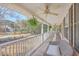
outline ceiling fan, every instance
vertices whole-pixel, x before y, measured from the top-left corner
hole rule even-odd
[[[50,4],[45,4],[44,14],[48,15],[49,14],[56,16],[58,16],[58,13],[50,12],[49,5]]]

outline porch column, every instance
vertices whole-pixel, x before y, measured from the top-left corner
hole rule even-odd
[[[43,23],[41,26],[41,43],[42,43],[44,39],[43,28]]]
[[[46,32],[47,36],[48,38],[50,34],[49,32],[50,32],[49,28],[49,24],[47,28],[47,34]]]
[[[43,34],[43,23],[41,26],[41,34]]]

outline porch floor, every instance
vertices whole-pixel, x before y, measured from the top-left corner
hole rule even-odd
[[[45,52],[47,47],[49,43],[50,42],[46,40],[36,51],[31,55],[34,56],[43,56],[44,52]]]
[[[44,56],[44,54],[49,44],[50,39],[51,41],[55,41],[56,39],[56,35],[51,35],[39,48],[30,56]]]
[[[49,44],[49,41],[54,41],[61,40],[60,36],[62,35],[54,34],[56,35],[51,35],[40,47],[30,56],[44,56],[45,53]],[[64,40],[65,40],[65,39],[64,38]]]

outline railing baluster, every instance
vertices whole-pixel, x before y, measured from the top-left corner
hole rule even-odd
[[[13,57],[13,45],[11,45],[11,53]]]
[[[9,56],[9,46],[8,45],[6,46],[7,56]]]
[[[28,49],[27,48],[26,42],[27,43],[25,39],[25,55]]]
[[[20,56],[20,42],[18,42],[17,47],[17,55]]]
[[[16,44],[16,53],[17,57],[19,54],[18,45],[19,45],[17,41]]]
[[[0,57],[1,55],[1,46],[0,48]]]
[[[22,57],[22,42],[20,42],[20,47],[21,55]]]
[[[23,41],[23,57],[25,54],[25,41]]]
[[[22,42],[20,42],[20,46],[21,56],[22,54]]]
[[[13,45],[13,57],[15,54],[15,42]]]
[[[12,44],[12,56],[14,56],[14,44]]]
[[[22,57],[23,55],[23,41],[21,42],[22,46]]]
[[[25,51],[23,52],[25,52],[24,56],[26,53],[26,39],[24,42],[24,47]]]
[[[9,47],[9,54],[11,57],[11,44]]]
[[[5,52],[5,56],[7,56],[7,52],[6,48],[7,50],[6,45],[4,48]]]
[[[22,42],[23,50],[23,57],[24,55],[24,41]]]
[[[18,51],[17,46],[18,43],[16,43],[16,55],[18,55]]]
[[[22,57],[24,53],[23,50],[24,50],[23,47],[23,40],[22,43]]]
[[[17,44],[15,42],[15,46],[16,50],[15,48],[16,52],[15,54],[17,57]]]
[[[22,42],[20,42],[20,55],[22,55]]]
[[[3,46],[2,48],[2,56],[5,56],[3,52],[4,50]]]
[[[20,42],[18,42],[17,47],[17,51],[19,53],[17,53],[19,57],[21,55],[20,48]]]
[[[12,57],[12,47],[11,49],[12,43],[10,46],[10,54]]]

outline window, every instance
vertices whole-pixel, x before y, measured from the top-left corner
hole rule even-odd
[[[63,23],[64,21],[64,35],[68,40],[69,30],[69,12],[64,19]]]
[[[43,25],[43,31],[44,33],[47,32],[48,25],[44,24]]]
[[[73,32],[74,34],[73,29],[73,6],[72,4],[71,8],[70,8],[68,13],[64,19],[63,23],[64,25],[64,35],[69,41],[72,46],[73,46]]]
[[[75,16],[75,28],[74,26],[75,30],[75,40],[74,38],[75,42],[75,47],[79,52],[79,4],[76,4],[75,6],[76,8],[75,13],[76,11]]]

